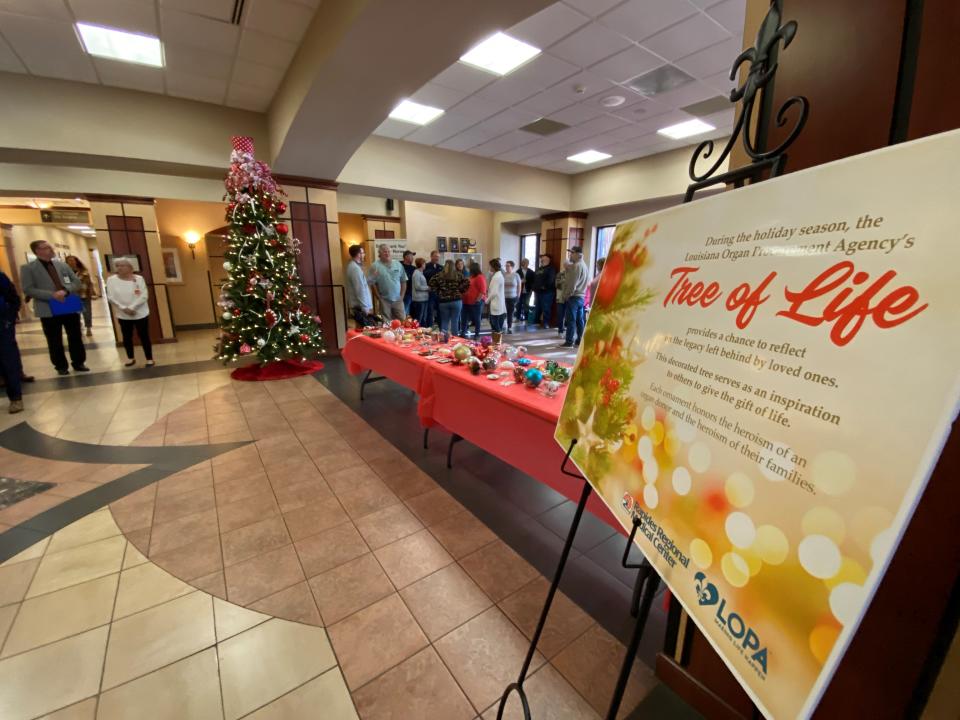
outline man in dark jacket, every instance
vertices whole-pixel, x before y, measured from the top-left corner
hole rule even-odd
[[[529,266],[529,260],[523,257],[520,262],[520,268],[519,272],[521,281],[521,287],[516,310],[516,319],[524,324],[527,323],[529,308],[529,301],[534,288],[535,280],[535,273]]]
[[[425,318],[424,327],[430,328],[437,322],[439,322],[439,302],[436,293],[431,289],[429,296]],[[425,278],[429,284],[431,278],[442,270],[443,266],[440,262],[440,252],[434,249],[430,254],[429,262],[426,263],[422,271]]]
[[[544,329],[549,327],[553,312],[553,308],[556,292],[556,271],[553,265],[552,256],[548,254],[540,255],[540,265],[535,274],[534,286],[536,311],[534,320],[534,324],[540,324]]]
[[[23,376],[22,362],[15,334],[15,328],[19,313],[21,301],[15,286],[8,276],[0,270],[0,370],[10,404],[9,413],[18,413],[23,411],[21,383]]]

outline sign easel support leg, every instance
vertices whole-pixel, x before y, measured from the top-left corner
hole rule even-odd
[[[561,469],[564,474],[583,480],[583,488],[558,564],[543,606],[537,626],[535,630],[517,681],[506,688],[502,696],[498,709],[497,720],[501,720],[510,694],[515,690],[520,700],[523,712],[524,720],[531,720],[530,709],[523,686],[541,636],[554,598],[560,582],[575,536],[592,489],[591,485],[578,473],[571,472],[566,469],[572,451],[577,442],[574,438],[567,451]]]

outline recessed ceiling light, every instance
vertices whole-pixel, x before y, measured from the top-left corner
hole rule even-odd
[[[613,157],[609,154],[593,150],[587,150],[567,157],[567,160],[577,162],[583,164],[590,164]]]
[[[389,115],[390,118],[419,125],[427,125],[445,112],[442,109],[417,103],[410,100],[403,100]]]
[[[474,47],[461,57],[460,61],[500,76],[506,75],[540,53],[540,49],[502,33],[499,32]]]
[[[155,67],[164,67],[161,41],[156,37],[145,35],[84,23],[77,23],[76,27],[82,41],[82,45],[88,54],[99,57]]]
[[[625,103],[625,97],[617,95],[612,95],[603,98],[599,103],[603,106],[609,108],[617,107]]]
[[[68,229],[75,230],[91,230],[90,226],[86,225],[68,225]]]
[[[675,139],[681,139],[711,131],[717,128],[699,119],[693,119],[688,121],[683,122],[660,129],[657,132],[662,135]]]

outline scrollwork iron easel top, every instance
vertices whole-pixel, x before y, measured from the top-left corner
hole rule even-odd
[[[693,182],[687,189],[685,202],[689,202],[696,191],[717,184],[726,184],[741,188],[747,180],[754,182],[762,178],[766,170],[772,178],[782,173],[787,159],[786,149],[794,142],[805,125],[809,112],[809,102],[805,96],[792,96],[783,103],[776,114],[776,127],[785,127],[792,107],[798,108],[794,125],[784,140],[772,149],[765,149],[772,105],[772,97],[768,102],[767,94],[772,92],[773,82],[778,66],[779,47],[788,48],[796,33],[798,23],[791,21],[782,24],[782,0],[771,0],[770,7],[760,27],[754,47],[745,50],[734,61],[729,78],[734,81],[742,65],[750,63],[744,83],[730,92],[730,102],[740,103],[738,116],[731,135],[719,156],[705,172],[697,173],[697,162],[709,159],[716,149],[714,140],[703,141],[697,147],[689,164],[689,175]],[[744,150],[752,162],[740,168],[715,175],[729,156],[739,138],[742,138]],[[754,128],[755,107],[759,98],[760,103]]]

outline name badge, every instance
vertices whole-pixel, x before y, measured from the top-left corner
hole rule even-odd
[[[63,284],[68,285],[69,285],[73,282],[69,276],[63,276],[62,279]]]

